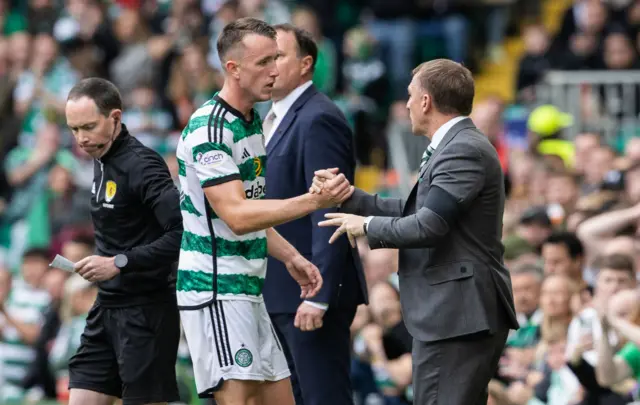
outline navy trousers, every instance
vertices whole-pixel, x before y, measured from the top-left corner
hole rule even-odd
[[[303,332],[294,326],[295,314],[271,314],[272,323],[281,342],[292,375],[291,379],[296,405],[353,405],[353,397],[350,376],[350,357],[351,349],[349,328],[354,318],[356,309],[330,309],[324,314],[323,327],[315,331]]]

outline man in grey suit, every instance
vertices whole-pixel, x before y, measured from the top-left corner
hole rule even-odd
[[[503,264],[502,223],[505,197],[503,175],[497,153],[487,138],[480,133],[469,118],[474,98],[474,83],[470,71],[456,62],[441,59],[423,63],[414,70],[407,103],[414,133],[428,137],[431,142],[423,157],[418,180],[407,200],[382,198],[357,190],[341,206],[343,213],[327,214],[320,226],[339,226],[330,241],[346,233],[350,240],[365,235],[371,248],[399,248],[399,272],[401,300],[405,324],[413,337],[413,375],[414,403],[422,405],[478,405],[487,403],[487,385],[495,373],[509,330],[518,328],[514,307],[510,276]],[[334,188],[344,189],[344,181],[335,177],[335,169],[316,172],[312,188],[314,192],[333,193]]]

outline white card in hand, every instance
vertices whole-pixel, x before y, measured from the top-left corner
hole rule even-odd
[[[62,256],[58,255],[57,254],[52,263],[48,266],[57,268],[66,271],[71,272],[75,272],[74,268],[75,264],[73,262],[66,258]]]

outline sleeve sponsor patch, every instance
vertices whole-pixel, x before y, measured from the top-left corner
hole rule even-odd
[[[204,153],[198,153],[196,157],[197,162],[201,165],[207,167],[211,168],[216,167],[224,163],[228,156],[223,152],[215,150]]]

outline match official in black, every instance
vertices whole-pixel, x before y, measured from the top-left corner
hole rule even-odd
[[[95,159],[91,206],[96,242],[96,254],[76,263],[76,272],[99,286],[98,298],[89,313],[80,348],[69,364],[70,405],[111,405],[115,397],[122,398],[124,405],[152,404],[172,402],[179,399],[175,368],[180,329],[175,290],[175,273],[183,228],[179,204],[179,195],[164,161],[157,153],[144,146],[128,132],[122,121],[122,101],[117,89],[111,82],[98,78],[89,78],[78,83],[69,93],[66,108],[67,123],[80,147]]]

